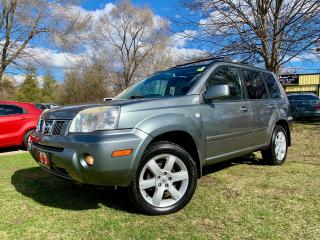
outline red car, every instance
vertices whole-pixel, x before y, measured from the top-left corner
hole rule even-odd
[[[36,127],[37,123],[42,111],[33,105],[34,104],[20,102],[8,101],[0,101],[0,148],[18,146],[22,146],[26,147],[28,143],[28,139],[30,134]]]

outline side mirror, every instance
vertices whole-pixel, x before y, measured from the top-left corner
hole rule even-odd
[[[205,100],[222,99],[227,97],[230,96],[230,90],[228,85],[214,85],[210,87],[206,91],[203,96]]]

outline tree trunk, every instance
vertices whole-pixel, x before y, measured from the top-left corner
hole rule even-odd
[[[0,69],[0,88],[1,86],[2,80],[4,73],[6,67],[5,66],[1,66]]]

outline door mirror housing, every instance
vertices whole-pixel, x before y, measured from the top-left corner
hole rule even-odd
[[[224,84],[225,85],[216,85],[210,86],[204,94],[203,96],[205,100],[223,99],[229,97],[230,95],[230,90],[228,85]]]

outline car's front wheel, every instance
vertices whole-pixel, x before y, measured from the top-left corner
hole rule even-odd
[[[183,208],[191,199],[196,188],[197,180],[197,174],[196,165],[188,152],[178,145],[170,142],[155,142],[146,151],[137,172],[136,176],[133,180],[129,188],[129,194],[133,203],[138,209],[147,214],[154,215],[166,214],[175,212]]]
[[[270,145],[268,149],[261,151],[263,159],[267,162],[273,165],[280,165],[284,163],[286,159],[287,155],[288,144],[287,133],[285,129],[282,126],[276,125],[273,132]]]

